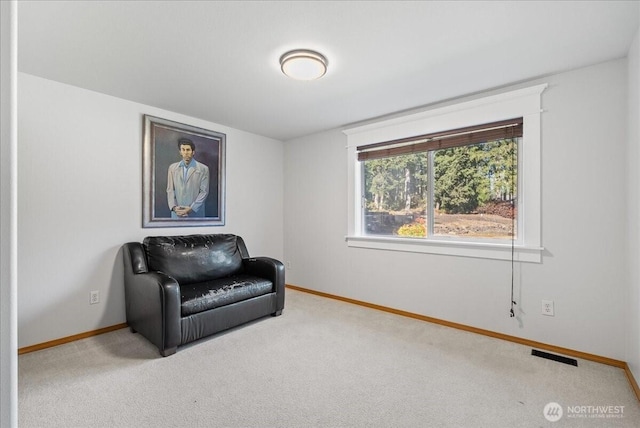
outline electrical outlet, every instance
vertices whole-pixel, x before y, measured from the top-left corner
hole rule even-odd
[[[550,316],[554,316],[554,301],[548,300],[542,300],[542,314],[545,315]]]
[[[286,267],[288,270],[292,269],[292,263],[291,261],[287,261],[286,263]]]
[[[99,303],[100,300],[99,291],[91,291],[90,294],[90,304],[95,304]]]

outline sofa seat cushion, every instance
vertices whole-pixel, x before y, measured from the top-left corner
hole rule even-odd
[[[273,292],[273,285],[271,281],[253,276],[241,274],[209,281],[191,284],[180,284],[181,298],[181,313],[183,317],[230,304]]]

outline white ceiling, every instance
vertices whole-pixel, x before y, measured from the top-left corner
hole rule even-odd
[[[497,1],[424,1],[420,2],[280,1],[245,2],[235,1],[96,1],[42,2],[20,1],[18,12],[18,64],[20,71],[281,140],[289,139],[521,81],[626,56],[640,21],[639,1]],[[285,51],[296,48],[317,49],[329,59],[329,70],[322,79],[310,82],[288,80],[279,70],[278,58]]]

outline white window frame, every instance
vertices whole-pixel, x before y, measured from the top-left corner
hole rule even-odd
[[[348,176],[348,227],[346,242],[349,247],[412,252],[506,260],[540,263],[542,259],[541,230],[541,95],[548,85],[543,84],[421,112],[393,118],[343,130],[347,136]],[[423,239],[368,235],[364,234],[362,224],[361,164],[357,159],[356,147],[391,140],[510,119],[523,117],[523,136],[518,152],[518,207],[519,215],[517,241],[512,243],[457,239],[453,240],[435,237]]]

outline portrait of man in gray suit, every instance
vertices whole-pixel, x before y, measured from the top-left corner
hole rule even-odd
[[[192,140],[185,138],[181,138],[178,142],[178,149],[182,160],[171,164],[168,169],[167,186],[167,200],[172,218],[200,218],[205,217],[205,202],[209,192],[209,167],[203,163],[199,162],[195,159],[196,151],[196,147]]]
[[[143,227],[162,227],[221,226],[225,224],[225,160],[226,134],[219,132],[148,115],[144,115],[143,164]]]

